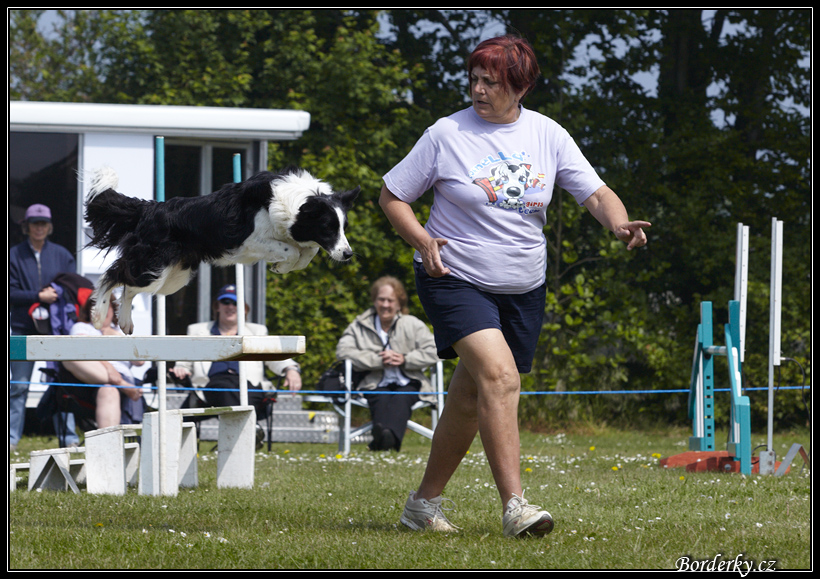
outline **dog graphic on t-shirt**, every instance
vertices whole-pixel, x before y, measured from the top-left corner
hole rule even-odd
[[[523,198],[526,189],[531,188],[538,183],[540,175],[534,177],[531,172],[531,165],[502,163],[492,168],[489,176],[472,181],[486,193],[490,204],[501,208],[518,210],[524,206]]]

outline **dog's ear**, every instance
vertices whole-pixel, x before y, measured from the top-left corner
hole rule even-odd
[[[349,191],[335,192],[334,194],[340,201],[345,209],[348,210],[359,194],[361,189],[359,185],[354,189]]]

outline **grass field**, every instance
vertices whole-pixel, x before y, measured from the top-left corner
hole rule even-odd
[[[811,565],[811,477],[798,458],[791,473],[782,477],[720,473],[693,473],[658,467],[659,458],[686,451],[687,431],[644,433],[609,431],[543,435],[522,432],[522,471],[526,498],[550,511],[556,522],[555,532],[543,539],[506,540],[501,534],[501,506],[479,441],[475,443],[445,493],[458,507],[447,515],[462,531],[451,535],[410,532],[397,522],[408,493],[421,480],[430,442],[408,432],[402,453],[372,453],[357,445],[350,457],[337,457],[335,445],[283,444],[257,454],[253,490],[216,489],[216,456],[209,441],[200,443],[200,486],[173,497],[142,497],[134,490],[120,497],[56,492],[27,492],[25,478],[9,496],[9,569],[534,569],[612,569],[629,570],[715,567],[739,564],[741,576],[751,569],[809,569]],[[810,432],[776,435],[775,450],[781,459],[794,441],[809,449]],[[53,439],[26,438],[12,461],[26,461],[29,450],[54,447]],[[763,435],[753,437],[753,446],[766,443]]]

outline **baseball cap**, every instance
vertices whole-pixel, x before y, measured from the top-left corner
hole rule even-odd
[[[27,208],[24,221],[28,222],[41,221],[46,221],[50,222],[52,219],[51,211],[48,207],[42,204],[33,204]]]
[[[236,286],[232,284],[223,286],[218,293],[217,301],[224,299],[231,299],[235,302],[237,301]]]

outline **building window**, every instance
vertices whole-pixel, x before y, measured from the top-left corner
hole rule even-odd
[[[77,208],[78,182],[78,156],[79,134],[9,132],[9,183],[8,193],[9,203],[9,246],[16,245],[25,239],[20,226],[27,207],[35,203],[41,203],[49,207],[52,212],[54,231],[49,240],[65,247],[76,256],[79,249],[77,232],[78,222]]]
[[[233,182],[233,156],[239,153],[246,161],[251,149],[246,145],[200,144],[189,141],[177,142],[170,138],[166,143],[164,159],[165,163],[165,200],[175,197],[192,197],[209,194],[227,183]],[[236,267],[212,267],[207,264],[201,264],[194,279],[187,285],[176,293],[166,297],[166,333],[170,335],[186,334],[188,324],[213,320],[212,303],[220,288],[236,280]],[[264,323],[264,299],[257,290],[260,278],[264,284],[265,267],[257,264],[252,267],[245,277],[245,299],[251,307],[251,314],[247,321]]]

